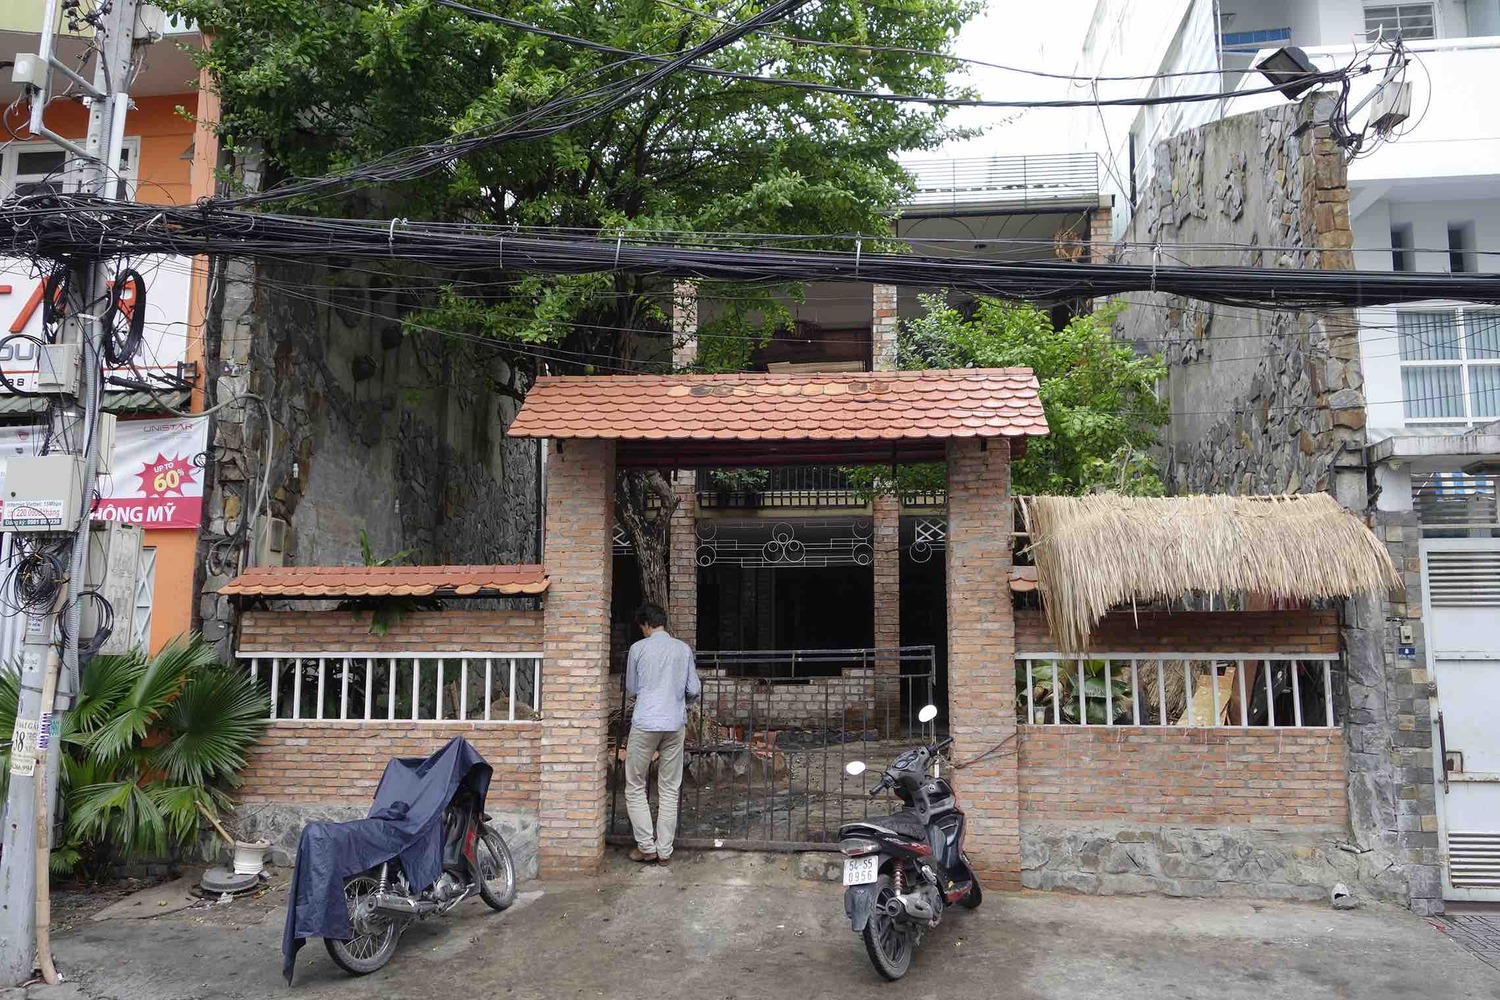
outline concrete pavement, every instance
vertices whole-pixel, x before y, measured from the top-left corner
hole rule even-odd
[[[615,858],[600,880],[524,885],[523,904],[496,915],[474,900],[451,917],[413,927],[389,967],[363,980],[344,977],[315,940],[301,952],[296,985],[289,989],[279,976],[279,941],[285,893],[154,918],[85,922],[56,942],[59,964],[72,981],[65,995],[133,1000],[271,997],[390,997],[619,998],[623,1000],[742,1000],[769,996],[842,1000],[880,995],[925,998],[1228,1000],[1407,1000],[1419,997],[1500,1000],[1500,975],[1422,919],[1392,908],[1369,906],[1348,913],[1308,904],[992,893],[978,912],[955,911],[927,940],[906,980],[893,986],[878,979],[844,920],[839,886],[796,880],[796,859],[729,854],[684,856],[669,869],[642,869]]]

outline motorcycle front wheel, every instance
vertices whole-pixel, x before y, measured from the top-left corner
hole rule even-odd
[[[502,911],[512,905],[516,897],[516,886],[517,880],[514,862],[506,844],[498,832],[487,826],[482,829],[476,849],[479,868],[478,886],[481,897],[486,904],[496,911]]]
[[[335,964],[351,975],[360,976],[375,972],[388,963],[396,949],[401,929],[396,922],[373,911],[373,898],[378,889],[378,881],[367,873],[350,878],[345,884],[345,896],[354,935],[348,942],[324,938],[325,947]]]
[[[912,932],[885,913],[885,905],[897,895],[890,877],[882,874],[879,879],[873,909],[863,933],[866,950],[872,964],[885,979],[893,981],[902,978],[908,971],[914,950]]]

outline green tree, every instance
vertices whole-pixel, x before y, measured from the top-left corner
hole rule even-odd
[[[942,109],[907,103],[881,102],[684,71],[606,117],[539,139],[495,146],[410,183],[302,203],[301,211],[618,231],[622,240],[636,233],[772,233],[804,236],[783,246],[824,246],[826,234],[883,234],[908,182],[893,154],[934,146],[955,133],[944,125]],[[213,73],[222,99],[221,137],[229,148],[263,154],[268,185],[289,177],[316,176],[515,115],[574,85],[615,82],[642,70],[611,55],[481,20],[424,0],[165,0],[167,10],[195,19],[213,40],[201,61]],[[669,285],[658,279],[617,274],[552,277],[449,268],[441,285],[422,298],[411,322],[465,334],[486,334],[513,348],[512,363],[527,376],[537,374],[541,355],[552,372],[587,373],[661,367]],[[978,0],[821,0],[710,57],[716,68],[859,88],[940,97],[961,92],[948,79],[952,61],[922,52],[944,52],[979,6]],[[723,28],[722,8],[696,0],[602,0],[586,4],[548,0],[472,0],[473,4],[543,27],[638,52],[671,53],[693,46]],[[742,366],[756,337],[766,337],[786,318],[770,287],[754,284],[702,288],[723,307],[702,313],[703,367],[721,371]],[[665,579],[642,579],[648,598],[665,598]],[[645,483],[628,496],[661,496],[660,483]],[[740,20],[766,4],[754,0],[732,12]],[[635,538],[638,552],[654,538]]]
[[[921,296],[924,315],[903,325],[898,340],[898,362],[903,369],[1029,367],[1036,373],[1050,434],[1028,441],[1026,454],[1012,465],[1012,491],[1018,494],[1078,494],[1106,488],[1136,495],[1161,495],[1163,486],[1149,451],[1168,418],[1167,405],[1156,397],[1156,385],[1166,372],[1160,355],[1142,356],[1112,335],[1112,324],[1119,311],[1117,304],[1074,317],[1065,327],[1055,327],[1048,313],[1028,305],[987,298],[979,299],[969,316],[950,305],[944,295]],[[868,468],[854,473],[857,481],[865,490],[905,492],[943,488],[945,471],[941,465],[899,466],[893,481],[889,469]]]

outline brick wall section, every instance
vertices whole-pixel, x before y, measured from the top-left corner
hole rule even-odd
[[[540,781],[540,724],[533,722],[496,724],[383,722],[377,723],[275,721],[253,751],[234,799],[240,806],[264,803],[368,805],[390,757],[421,757],[431,754],[454,736],[462,736],[477,748],[495,770],[488,798],[490,809],[536,811]]]
[[[250,611],[241,616],[238,649],[243,652],[387,652],[392,653],[434,651],[511,652],[542,652],[542,612],[538,610],[454,610],[412,612],[390,627],[384,636],[369,633],[369,615],[356,616],[348,611]]]
[[[895,370],[897,366],[897,338],[899,326],[898,311],[898,290],[896,285],[872,285],[872,324],[871,328],[872,368],[877,371]]]
[[[966,761],[999,747],[996,753],[957,772],[956,781],[967,808],[969,821],[968,851],[980,876],[997,889],[1020,888],[1020,850],[1017,761],[1013,743],[1016,732],[1014,668],[1014,627],[1009,582],[1012,553],[1012,510],[1009,492],[1009,442],[991,438],[985,451],[973,438],[948,442],[948,530],[946,568],[950,726],[957,760]]]
[[[1107,207],[1101,207],[1089,212],[1089,245],[1088,256],[1091,263],[1108,263],[1113,250],[1112,229],[1112,210]]]
[[[1348,824],[1344,738],[1341,730],[1297,730],[1044,726],[1020,727],[1020,808],[1023,822],[1063,821],[1112,825],[1116,828],[1166,826],[1295,828],[1343,832]]]
[[[1337,612],[1330,610],[1291,610],[1259,612],[1112,612],[1093,629],[1090,647],[1101,652],[1310,653],[1338,654],[1339,648]],[[1047,630],[1043,611],[1023,608],[1015,612],[1016,650],[1023,652],[1052,652],[1057,649]]]
[[[776,727],[799,726],[822,728],[846,723],[853,730],[862,730],[872,723],[870,706],[876,690],[875,670],[867,668],[847,668],[837,677],[813,677],[805,683],[767,684],[760,678],[727,676],[723,669],[699,669],[703,688],[702,703],[707,714],[714,722],[766,726],[768,719],[775,720]],[[888,729],[899,723],[899,701],[890,719],[882,720]]]
[[[611,529],[614,483],[614,446],[612,441],[569,440],[549,457],[544,561],[551,582],[544,606],[542,788],[539,801],[540,865],[543,874],[596,873],[602,864],[606,815],[604,781],[608,707],[614,695],[608,672],[612,550]]]
[[[678,471],[673,484],[673,490],[678,502],[669,530],[668,568],[670,600],[668,629],[672,634],[696,649],[697,629],[698,566],[696,560],[697,539],[695,529],[697,515],[696,498],[696,474],[692,471]]]

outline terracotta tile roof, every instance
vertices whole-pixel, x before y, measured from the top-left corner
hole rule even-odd
[[[899,372],[541,377],[533,386],[508,433],[515,437],[598,438],[637,441],[895,441],[999,436],[1016,437],[1045,435],[1048,429],[1038,395],[1038,383],[1030,368]]]
[[[392,596],[458,596],[535,595],[545,591],[549,583],[543,567],[538,565],[497,565],[493,566],[345,566],[267,567],[249,569],[219,589],[221,595],[296,598],[330,598]]]
[[[1009,584],[1011,592],[1030,592],[1036,590],[1038,586],[1037,568],[1033,565],[1012,566],[1009,575]]]

